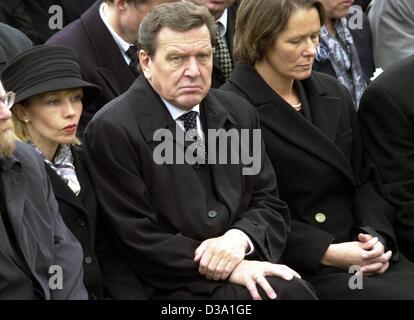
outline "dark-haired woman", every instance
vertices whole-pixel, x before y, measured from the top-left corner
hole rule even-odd
[[[235,58],[239,62],[224,89],[239,93],[255,106],[260,116],[266,148],[277,175],[281,198],[289,205],[292,217],[292,226],[284,256],[285,262],[300,272],[314,286],[319,297],[323,299],[414,299],[414,266],[401,255],[398,263],[393,229],[387,218],[392,209],[376,190],[372,182],[374,172],[362,157],[355,112],[352,100],[347,90],[332,77],[312,71],[320,29],[324,22],[324,10],[321,4],[312,0],[243,0],[239,9],[236,25]],[[353,277],[355,270],[361,271],[359,275]],[[355,290],[362,284],[363,290]]]

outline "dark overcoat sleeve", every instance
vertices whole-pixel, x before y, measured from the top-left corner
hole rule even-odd
[[[129,267],[116,250],[112,233],[108,229],[104,219],[105,218],[99,205],[86,163],[82,147],[76,147],[76,151],[77,167],[77,172],[82,171],[81,177],[82,179],[81,183],[86,193],[87,200],[84,204],[85,210],[91,210],[87,213],[90,218],[90,223],[94,223],[93,227],[89,230],[95,234],[90,235],[91,239],[95,239],[94,243],[96,256],[98,261],[101,273],[100,274],[104,291],[104,298],[118,300],[137,300],[146,299],[142,285],[137,276]]]
[[[367,233],[379,237],[380,241],[384,244],[387,250],[392,250],[395,254],[397,249],[395,232],[392,225],[391,218],[393,214],[393,209],[387,201],[382,186],[377,169],[371,159],[367,155],[363,148],[359,121],[358,115],[353,106],[350,96],[343,88],[347,103],[348,110],[344,110],[345,118],[345,124],[349,122],[352,133],[352,147],[350,156],[350,160],[353,170],[356,187],[353,204],[353,211],[356,222],[352,236],[356,238],[358,233]],[[343,150],[348,157],[347,150]]]
[[[408,93],[404,92],[399,93],[405,95],[404,102],[396,95],[388,91],[384,86],[374,83],[366,91],[361,101],[360,118],[364,147],[379,170],[387,198],[395,209],[395,214],[389,219],[393,220],[400,247],[410,258],[414,257],[414,238],[413,234],[414,226],[414,129],[412,121],[411,105],[404,103],[410,99]]]

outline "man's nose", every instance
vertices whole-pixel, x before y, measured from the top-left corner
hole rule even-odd
[[[11,118],[12,114],[11,112],[7,107],[4,102],[0,98],[0,120],[7,120]]]
[[[200,71],[197,59],[195,58],[197,57],[190,57],[188,62],[186,66],[185,75],[193,78],[198,76],[200,75]]]

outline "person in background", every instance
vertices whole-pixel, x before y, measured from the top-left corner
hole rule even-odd
[[[14,136],[10,108],[14,105],[15,93],[11,91],[6,92],[0,81],[0,300],[26,300],[87,299],[87,293],[83,284],[82,256],[82,249],[78,241],[67,228],[58,211],[58,206],[41,158],[31,147],[15,140]]]
[[[396,0],[392,1],[386,0],[375,0],[373,3],[368,15],[370,24],[372,31],[373,40],[374,62],[376,67],[384,70],[395,63],[414,54],[414,1],[410,0]]]
[[[196,4],[201,5],[207,8],[213,16],[216,22],[217,30],[212,77],[212,88],[219,88],[229,78],[234,67],[233,48],[233,41],[236,16],[238,5],[238,1],[232,0],[224,0],[220,1],[210,0],[191,0]]]
[[[38,31],[36,26],[39,24],[39,20],[33,20],[31,16],[29,11],[25,5],[24,0],[2,0],[0,3],[0,22],[8,25],[18,30],[24,34],[33,42],[37,44],[42,43],[41,35]],[[36,1],[31,1],[36,3],[40,0]]]
[[[356,108],[358,108],[360,99],[370,80],[374,71],[372,44],[372,38],[368,19],[363,12],[357,12],[358,23],[350,24],[349,16],[351,7],[353,0],[321,0],[320,2],[324,5],[327,18],[325,24],[322,28],[319,36],[320,41],[314,65],[314,70],[329,74],[335,77],[347,88],[350,93]]]
[[[378,169],[388,198],[395,209],[395,213],[391,216],[394,226],[400,250],[411,260],[414,261],[414,161],[413,157],[414,143],[414,107],[412,102],[414,98],[414,55],[397,62],[386,70],[368,87],[361,100],[361,107],[359,113],[361,121],[361,130],[365,149],[371,157]]]
[[[2,74],[2,80],[7,90],[15,92],[16,96],[12,110],[15,134],[22,141],[30,145],[42,157],[58,203],[60,212],[66,224],[82,245],[84,257],[83,261],[84,283],[88,291],[90,299],[102,299],[107,296],[114,299],[143,298],[140,284],[135,277],[116,255],[111,254],[109,240],[100,214],[101,210],[97,202],[95,192],[86,167],[82,150],[79,141],[76,137],[77,128],[82,110],[83,95],[93,98],[99,94],[99,88],[83,80],[76,53],[73,49],[62,46],[41,45],[32,48],[18,55],[8,63]],[[127,277],[129,271],[131,277],[122,281],[115,281]],[[102,283],[102,278],[107,281]]]
[[[106,104],[127,90],[139,74],[137,52],[138,30],[141,21],[150,9],[164,2],[170,2],[176,0],[106,0],[98,1],[83,14],[80,18],[67,26],[48,40],[46,44],[53,44],[69,46],[77,51],[82,71],[82,77],[87,81],[101,87],[101,95],[85,104],[79,126],[80,135],[88,123],[96,112]]]
[[[31,37],[35,45],[43,44],[52,36],[74,20],[79,18],[83,12],[87,10],[90,6],[96,2],[96,0],[84,0],[80,1],[66,0],[18,0],[20,6],[24,7],[25,14],[30,21],[34,21],[31,24],[31,29],[34,30],[35,38]],[[17,5],[15,0],[4,0],[7,2],[13,2],[13,6]]]
[[[362,153],[356,113],[349,93],[335,78],[311,70],[315,58],[319,31],[324,22],[324,10],[320,2],[309,0],[243,0],[239,8],[236,25],[235,44],[235,58],[238,63],[229,81],[221,88],[239,94],[255,106],[260,116],[261,126],[267,152],[275,170],[281,199],[287,202],[292,218],[291,228],[282,261],[300,272],[314,287],[319,298],[324,299],[414,299],[414,264],[398,253],[393,228],[387,217],[394,212],[392,208],[377,190],[376,175],[372,165],[366,162]],[[363,290],[354,290],[350,285],[355,266],[363,277]]]

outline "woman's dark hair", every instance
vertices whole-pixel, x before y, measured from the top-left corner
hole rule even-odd
[[[300,9],[310,9],[315,8],[319,14],[321,26],[325,23],[325,11],[323,5],[319,2],[315,0],[242,0],[237,13],[236,24],[236,30],[234,40],[234,54],[236,62],[253,65],[257,61],[261,61],[266,53],[272,46],[277,37],[287,24],[289,19],[293,13]]]

